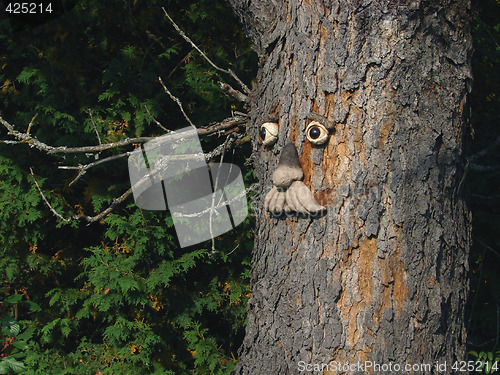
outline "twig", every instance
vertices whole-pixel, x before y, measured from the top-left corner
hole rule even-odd
[[[96,126],[93,118],[91,109],[89,107],[88,111],[90,116],[91,122],[93,126],[96,133],[98,139],[99,145],[102,145],[101,139]]]
[[[136,138],[128,138],[118,141],[104,144],[97,146],[68,147],[64,146],[54,147],[50,146],[49,154],[68,153],[83,153],[98,152],[124,146],[131,144],[138,143],[144,143],[152,140],[157,137],[138,137]]]
[[[240,243],[238,243],[234,249],[225,255],[227,256],[231,255],[240,245]]]
[[[74,216],[70,219],[65,219],[53,209],[43,195],[42,191],[39,189],[40,193],[51,210],[56,215],[61,219],[67,222],[71,220],[80,220],[82,219],[90,223],[101,220],[115,208],[132,194],[134,188],[136,188],[150,179],[154,179],[164,166],[165,162],[160,159],[156,164],[155,168],[149,171],[149,173],[142,177],[137,183],[118,198],[114,199],[111,205],[106,209],[97,215],[93,216],[83,215],[84,214]],[[123,153],[125,154],[115,155],[83,166],[73,167],[67,166],[59,168],[63,169],[76,169],[81,170],[75,181],[90,168],[108,161],[120,158],[130,153]],[[209,153],[205,155],[205,160],[209,160],[223,153],[226,147],[230,147],[230,142],[226,142]],[[180,157],[189,157],[189,155],[177,155]],[[165,157],[167,163],[169,158],[170,157]]]
[[[38,111],[33,117],[28,125],[28,127],[26,133],[29,134],[32,126],[34,122],[34,121],[38,115],[39,113]]]
[[[250,94],[251,90],[241,81],[231,69],[224,69],[219,67],[210,60],[206,55],[178,26],[168,14],[163,6],[162,9],[169,20],[172,24],[176,30],[192,47],[196,49],[209,64],[217,70],[230,75],[235,79],[246,94]]]
[[[33,171],[31,167],[30,166],[30,171],[33,179],[38,190],[41,196],[45,202],[47,206],[48,206],[52,213],[60,219],[66,222],[69,222],[70,220],[65,218],[56,211],[50,204],[43,193],[36,179]]]
[[[247,194],[248,190],[244,190],[229,200],[221,203],[217,205],[212,206],[201,211],[196,213],[189,214],[185,214],[177,212],[172,213],[173,218],[174,217],[183,218],[188,218],[199,217],[207,213],[211,212],[215,209],[226,207],[228,204],[238,200],[243,197]]]
[[[228,136],[224,142],[222,146],[222,150],[218,169],[217,174],[215,181],[214,187],[214,191],[217,192],[218,188],[218,184],[221,167],[226,149],[230,143],[232,138],[231,136]],[[210,233],[212,241],[212,254],[216,252],[215,245],[215,239],[213,234],[212,223],[213,216],[214,212],[215,198],[216,194],[212,194],[212,200],[209,221],[209,225]],[[224,196],[224,192],[221,193],[221,200]],[[218,205],[221,203],[219,200]]]
[[[78,175],[68,184],[68,187],[72,185],[80,179],[87,171],[89,169],[103,163],[121,158],[127,156],[129,156],[131,152],[127,152],[120,154],[111,156],[88,164],[75,166],[59,166],[58,169],[64,169],[69,170],[67,169],[77,170],[79,171]]]
[[[113,200],[110,206],[106,209],[97,215],[95,216],[79,215],[73,216],[73,219],[77,220],[82,219],[88,222],[89,224],[100,220],[110,213],[114,208],[120,204],[132,194],[132,187],[131,187],[124,193],[118,198],[113,199]]]
[[[11,140],[0,140],[0,143],[7,144],[17,144],[26,143],[24,142],[17,141]]]
[[[198,129],[198,135],[202,136],[204,135],[208,135],[233,128],[239,125],[247,124],[247,117],[240,115],[239,115],[226,119],[220,122],[213,123],[206,127]]]
[[[226,83],[222,82],[219,81],[218,83],[220,87],[225,93],[242,102],[246,102],[248,98],[247,95],[246,95],[235,89],[233,87]]]
[[[153,117],[148,108],[146,104],[144,104],[145,107],[147,112],[153,121],[162,129],[166,132],[170,132],[170,130],[164,127],[158,120]]]
[[[67,170],[77,170],[78,172],[77,176],[67,185],[70,186],[77,182],[89,169],[98,165],[124,157],[129,156],[131,151],[104,158],[100,160],[86,164],[80,164],[77,166],[59,166],[58,169]],[[198,134],[202,131],[206,134],[211,134],[221,130],[222,129],[227,129],[228,125],[235,126],[233,125],[239,122],[233,119],[232,122],[228,121],[226,123],[222,122],[203,129],[198,129]],[[225,149],[229,148],[233,145],[224,143],[220,145],[210,152],[205,154],[205,160],[207,163],[223,153]],[[190,154],[185,155],[169,156],[169,160],[179,160],[183,159],[190,160],[195,156]],[[234,142],[239,146],[241,143]]]
[[[73,147],[61,146],[56,147],[48,145],[38,140],[37,138],[25,133],[15,130],[14,126],[7,122],[0,115],[0,121],[6,128],[18,141],[10,140],[2,140],[1,143],[8,144],[13,144],[28,143],[30,147],[34,147],[49,154],[70,153],[87,153],[98,152],[125,146],[136,143],[142,143],[149,142],[157,137],[146,137],[128,138],[114,142],[100,145]],[[239,112],[237,112],[235,116],[214,124],[208,126],[208,127],[197,129],[198,135],[209,135],[220,131],[229,129],[246,123],[247,119],[247,115]]]
[[[188,122],[193,128],[197,128],[196,127],[192,122],[185,112],[182,105],[181,101],[170,92],[163,82],[160,76],[158,79],[162,86],[164,90],[176,104],[177,104],[185,118]]]
[[[28,133],[22,133],[16,130],[11,124],[6,121],[0,116],[0,121],[8,131],[12,135],[23,143],[28,143],[31,147],[35,147],[38,149],[48,152],[52,151],[55,148],[40,141],[36,138],[32,136]]]

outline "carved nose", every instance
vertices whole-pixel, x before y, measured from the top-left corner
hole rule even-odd
[[[299,159],[297,151],[293,143],[289,143],[284,146],[282,151],[277,169],[274,172],[272,176],[273,183],[276,187],[281,188],[287,188],[295,181],[301,180],[303,177],[303,172],[299,162]]]

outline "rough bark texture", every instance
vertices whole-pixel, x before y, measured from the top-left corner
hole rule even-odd
[[[298,151],[306,185],[314,192],[319,203],[328,206],[327,215],[314,219],[293,217],[273,218],[263,211],[258,213],[256,241],[253,258],[252,294],[248,309],[248,324],[236,374],[266,375],[299,373],[298,362],[324,364],[336,361],[349,364],[368,360],[383,364],[435,364],[447,361],[449,373],[452,362],[465,359],[464,307],[467,295],[468,252],[470,241],[470,215],[463,200],[464,158],[463,147],[471,78],[470,69],[471,40],[468,15],[469,1],[371,0],[229,0],[240,17],[261,58],[260,73],[251,98],[255,168],[262,184],[261,199],[271,188],[270,177],[278,162],[281,149],[288,142],[293,142]],[[304,135],[311,111],[321,115],[335,123],[335,130],[326,146],[313,148]],[[265,148],[258,141],[258,126],[269,113],[279,114],[279,139],[272,148]]]

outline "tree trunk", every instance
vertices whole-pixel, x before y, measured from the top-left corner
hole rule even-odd
[[[323,373],[341,373],[333,366],[342,365],[346,373],[391,373],[367,367],[346,369],[345,365],[372,361],[373,365],[432,365],[432,370],[420,373],[438,373],[436,365],[446,363],[448,374],[454,361],[465,360],[464,308],[468,290],[467,276],[470,239],[470,214],[464,201],[463,182],[465,174],[464,139],[468,117],[468,97],[471,81],[470,66],[471,46],[469,0],[306,0],[302,1],[230,0],[262,60],[259,75],[250,100],[255,170],[262,186],[253,259],[252,294],[248,308],[248,322],[236,374],[266,375],[311,372],[321,364]],[[277,167],[281,151],[289,141],[297,148],[304,183],[328,212],[316,217],[288,214],[277,217],[262,209],[264,198],[273,185],[271,175]],[[313,146],[304,131],[311,120],[311,113],[322,116],[336,127],[325,146]],[[278,114],[279,131],[276,145],[265,147],[259,139],[260,126],[269,114]]]

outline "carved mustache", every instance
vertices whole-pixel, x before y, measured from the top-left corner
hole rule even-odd
[[[300,164],[296,148],[292,143],[288,143],[282,150],[278,167],[272,175],[273,187],[267,194],[264,200],[264,209],[272,213],[279,214],[283,212],[289,213],[294,212],[306,215],[315,215],[327,208],[318,204],[313,194],[303,182],[301,181],[304,175]]]

